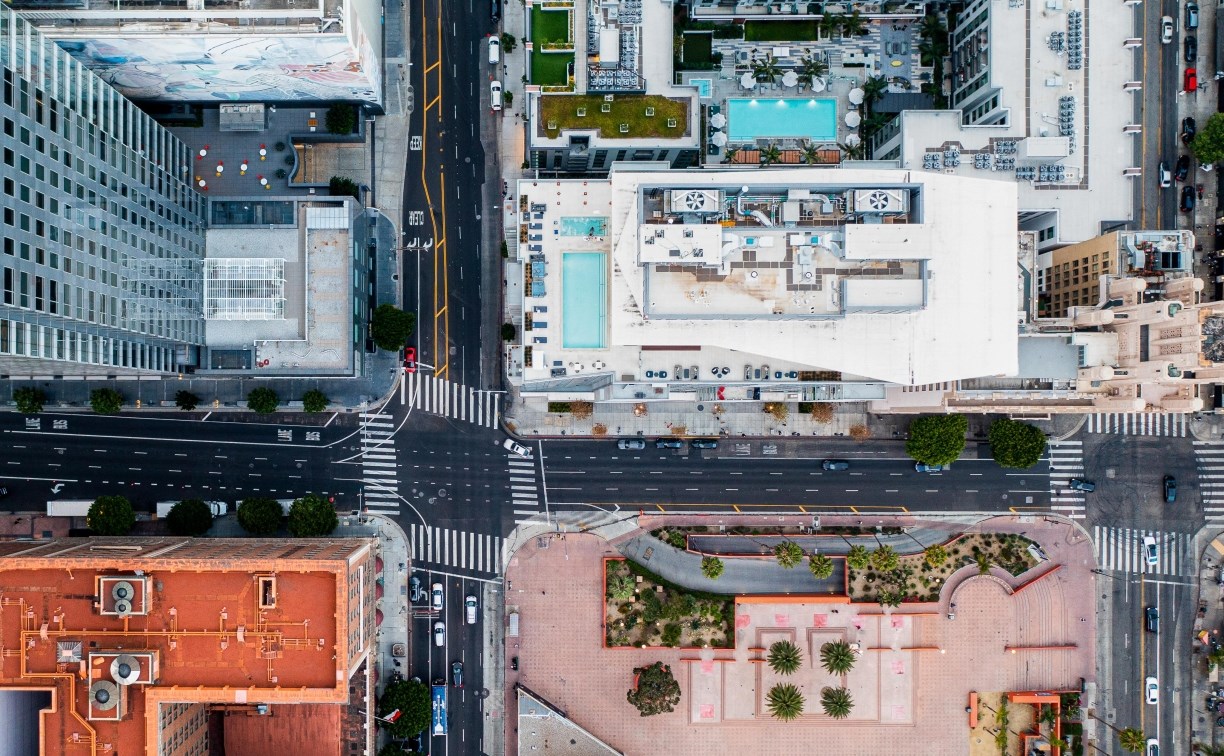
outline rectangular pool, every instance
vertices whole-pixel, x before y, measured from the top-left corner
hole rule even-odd
[[[712,88],[712,79],[704,78],[693,78],[689,80],[690,85],[696,86],[697,91],[700,99],[710,99]]]
[[[574,237],[602,237],[607,235],[607,218],[600,216],[590,216],[586,217],[560,217],[559,236]]]
[[[832,98],[781,99],[733,98],[727,100],[728,136],[731,142],[751,141],[762,138],[806,138],[815,141],[835,141],[837,137],[837,102]]]
[[[565,349],[592,349],[605,347],[606,315],[605,307],[606,295],[606,254],[601,252],[565,252],[562,257],[562,342]]]

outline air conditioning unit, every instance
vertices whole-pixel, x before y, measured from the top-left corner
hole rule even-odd
[[[904,213],[908,211],[908,192],[900,189],[884,189],[876,188],[854,190],[853,204],[854,212],[858,214],[885,214]]]
[[[120,616],[126,616],[131,614],[133,608],[131,602],[127,600],[116,600],[113,607],[114,612]]]
[[[139,679],[141,674],[140,661],[131,655],[124,654],[117,657],[111,662],[110,671],[112,677],[117,684],[125,686],[131,685]]]
[[[670,210],[674,213],[691,213],[714,214],[720,212],[719,192],[715,191],[703,190],[681,190],[672,190],[671,195]]]
[[[91,705],[98,710],[107,711],[114,709],[120,702],[120,690],[113,682],[106,680],[101,680],[90,686],[89,695]]]
[[[129,581],[119,581],[114,584],[112,588],[112,597],[117,601],[130,601],[135,594],[134,587]]]

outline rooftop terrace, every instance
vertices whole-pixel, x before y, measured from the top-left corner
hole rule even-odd
[[[550,138],[558,138],[563,130],[596,130],[602,139],[666,139],[681,138],[689,134],[690,100],[655,95],[574,95],[551,94],[539,97],[540,113],[536,120],[540,135]]]

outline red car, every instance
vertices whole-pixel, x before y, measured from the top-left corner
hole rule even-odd
[[[1198,84],[1197,72],[1195,68],[1186,68],[1184,74],[1183,90],[1187,92],[1193,92],[1197,90]]]
[[[409,346],[404,349],[404,370],[408,373],[415,373],[417,369],[416,360],[416,351],[414,347]]]

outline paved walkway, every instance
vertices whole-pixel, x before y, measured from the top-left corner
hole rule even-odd
[[[616,548],[624,556],[672,582],[687,588],[720,594],[844,593],[844,562],[836,562],[834,573],[829,579],[817,581],[812,575],[805,560],[793,569],[782,568],[775,559],[737,558],[723,560],[724,572],[717,580],[708,579],[701,571],[701,555],[678,549],[648,534],[643,534],[617,544]]]
[[[690,550],[706,554],[751,556],[772,555],[774,547],[780,543],[788,541],[798,544],[806,553],[817,552],[832,556],[845,556],[854,544],[872,550],[882,545],[889,545],[900,555],[916,554],[933,545],[946,543],[954,534],[954,530],[926,528],[913,528],[904,533],[892,533],[876,535],[844,535],[822,532],[811,534],[778,535],[694,534],[689,536],[688,542]]]

